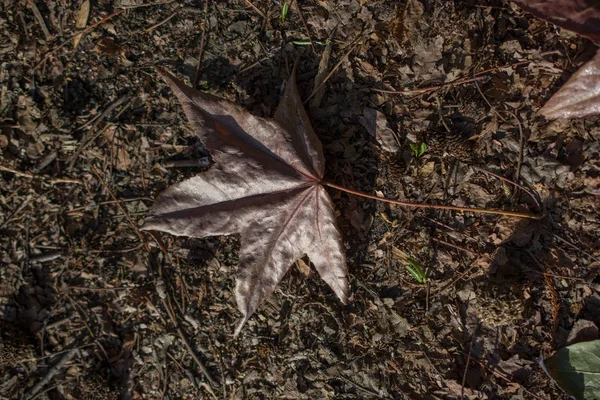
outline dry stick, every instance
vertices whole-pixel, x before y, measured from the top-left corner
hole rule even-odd
[[[41,28],[47,41],[50,41],[52,37],[46,25],[41,13],[33,0],[29,0],[30,5],[33,13]]]
[[[317,54],[309,29],[302,12],[299,2],[296,0],[295,2],[297,11],[301,21],[306,31],[306,33],[310,42],[312,50],[313,50],[314,54]]]
[[[115,109],[122,104],[129,100],[129,96],[126,95],[121,97],[114,102],[101,114],[99,118],[95,119],[94,123],[90,129],[84,136],[80,142],[79,146],[75,152],[71,157],[67,170],[68,171],[72,170],[78,157],[91,141],[90,139],[99,123]]]
[[[357,46],[360,42],[359,43],[360,38],[356,40],[356,41],[344,55],[336,65],[332,69],[330,72],[317,87],[315,87],[309,96],[304,100],[303,104],[305,105],[317,92],[331,77],[337,70],[343,62],[349,55]]]
[[[486,370],[495,376],[505,381],[505,382],[514,384],[516,382],[514,382],[496,369],[492,369],[485,364],[479,360],[473,357],[473,361],[477,363]],[[530,391],[522,385],[520,383],[519,386],[523,388],[524,391],[533,397],[538,400],[546,400],[546,399],[539,396]]]
[[[464,400],[464,391],[469,364],[470,362],[473,349],[475,342],[477,330],[478,326],[475,326],[472,336],[471,341],[470,347],[464,371],[461,384],[461,393],[460,398]]]
[[[419,89],[406,90],[402,91],[397,91],[371,88],[370,90],[376,92],[389,94],[408,95],[415,94],[426,93],[438,90],[447,87],[453,86],[475,82],[481,80],[487,79],[487,76],[482,76],[480,77],[466,78],[460,79],[450,82],[435,86]]]
[[[192,87],[196,87],[200,76],[200,69],[202,61],[204,51],[206,31],[208,30],[207,23],[208,8],[209,0],[205,0],[204,9],[204,18],[201,37],[199,53],[193,83]]]
[[[170,318],[177,329],[177,331],[181,339],[193,358],[196,362],[208,381],[215,385],[217,385],[204,365],[198,357],[179,326],[174,315],[171,315],[169,308],[165,307]],[[150,253],[150,250],[144,238],[138,228],[133,222],[126,211],[123,208],[104,180],[96,169],[92,167],[94,173],[104,186],[130,224],[144,245],[147,252]],[[157,241],[164,254],[168,256],[168,253],[166,249],[154,235],[151,235],[155,241]],[[161,299],[164,305],[166,306],[164,299]]]
[[[533,199],[537,206],[541,209],[542,207],[537,198],[530,190],[522,185],[515,182],[498,174],[492,172],[477,166],[473,166],[475,170],[488,174],[502,181],[512,185],[519,189],[523,190],[526,193]]]
[[[481,77],[481,76],[500,69],[519,66],[531,63],[531,61],[522,61],[514,63],[486,69],[478,72],[474,74],[472,78],[463,78],[450,82],[440,85],[426,88],[409,90],[401,91],[395,91],[371,88],[370,90],[377,92],[392,94],[408,95],[412,94],[427,93],[436,90],[444,88],[449,86],[453,86],[473,82],[483,79],[487,78],[487,76]]]
[[[490,214],[509,216],[533,219],[540,219],[544,217],[530,213],[526,212],[508,211],[492,209],[486,209],[465,207],[445,205],[440,205],[416,203],[406,202],[383,197],[379,197],[362,192],[357,191],[341,186],[325,181],[320,181],[323,185],[349,193],[358,196],[375,200],[408,207],[431,209],[452,210],[457,211]]]
[[[44,175],[35,175],[16,170],[2,165],[0,165],[0,171],[8,172],[25,178],[32,179],[37,179],[49,181],[53,184],[60,183],[68,183],[82,185],[83,183],[78,180],[66,178],[54,178]]]
[[[482,98],[490,108],[491,112],[492,110],[502,122],[505,122],[505,120],[502,116],[496,109],[488,100],[481,89],[477,83],[476,81],[475,84],[475,85]]]
[[[253,8],[261,17],[265,18],[265,14],[259,9],[249,0],[245,0],[245,2]]]
[[[126,9],[133,9],[147,7],[164,5],[172,3],[176,1],[177,0],[169,0],[167,1],[166,1],[150,3],[135,5],[129,5],[119,6],[118,8],[125,10]]]
[[[188,340],[177,321],[176,317],[172,313],[171,309],[165,300],[161,298],[161,301],[177,331],[182,341],[188,350],[190,354],[210,384],[214,386],[218,386],[218,384],[212,377],[210,373],[203,363],[199,358],[191,345]]]
[[[59,361],[59,362],[49,369],[47,373],[42,380],[41,380],[31,389],[25,394],[25,399],[32,399],[59,371],[63,368],[65,364],[71,360],[79,348],[73,348],[66,353]]]
[[[140,240],[144,245],[145,249],[149,252],[150,251],[144,238],[138,228],[131,219],[128,214],[124,209],[112,191],[95,167],[92,166],[92,171],[100,181],[116,204],[117,206],[125,217],[132,228]]]
[[[121,9],[107,16],[96,23],[91,25],[85,29],[72,35],[59,44],[58,46],[51,50],[44,56],[40,62],[39,62],[29,71],[31,74],[56,52],[67,44],[71,42],[73,38],[79,35],[82,35],[92,30],[98,26],[115,17],[125,11],[125,9]]]
[[[168,17],[152,26],[146,29],[145,28],[145,32],[149,32],[159,27],[164,24],[177,15],[178,12],[181,11],[182,7],[176,7],[176,8],[172,13],[172,14],[168,16]]]
[[[520,121],[516,114],[510,111],[505,111],[509,114],[515,119],[518,125],[520,137],[519,146],[519,152],[517,168],[515,175],[515,182],[519,182],[520,178],[520,174],[523,161],[524,143],[524,136],[522,126]]]

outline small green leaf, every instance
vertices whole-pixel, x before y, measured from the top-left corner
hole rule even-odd
[[[289,3],[287,2],[285,2],[283,6],[281,17],[282,24],[284,21],[285,23],[285,19],[288,13],[289,9]]]
[[[426,284],[427,282],[427,278],[425,274],[414,260],[410,259],[407,259],[408,263],[404,267],[413,277],[418,283],[422,284]]]
[[[412,143],[410,144],[410,148],[413,152],[413,155],[417,158],[421,157],[427,150],[427,145],[424,143],[422,143],[418,145]]]
[[[544,365],[550,375],[564,391],[573,396],[579,400],[595,400],[600,399],[600,340],[577,343],[561,349],[552,356],[545,360]]]

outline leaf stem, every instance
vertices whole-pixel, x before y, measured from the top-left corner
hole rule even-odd
[[[509,211],[493,209],[488,209],[464,207],[447,205],[441,205],[418,203],[414,203],[396,200],[372,195],[334,184],[326,181],[322,181],[321,184],[347,193],[366,198],[398,205],[407,207],[431,209],[437,209],[458,211],[500,215],[507,216],[534,219],[540,219],[544,217],[526,212]]]

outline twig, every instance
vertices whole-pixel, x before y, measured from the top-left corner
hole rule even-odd
[[[176,8],[168,17],[161,21],[157,23],[146,29],[145,28],[145,32],[149,32],[159,27],[164,24],[177,15],[178,12],[181,11],[182,7],[176,7]]]
[[[454,210],[454,211],[471,212],[479,213],[500,215],[533,219],[540,219],[544,217],[530,213],[526,212],[508,211],[492,209],[486,209],[465,207],[445,205],[439,205],[407,202],[381,197],[379,197],[362,192],[357,191],[325,181],[320,182],[326,186],[346,192],[358,196],[375,200],[408,207],[431,209]]]
[[[210,373],[203,363],[199,358],[179,325],[175,316],[172,310],[167,303],[165,299],[161,298],[161,301],[175,327],[178,334],[194,360],[197,364],[201,371],[209,382],[214,386],[218,386],[217,382],[213,379]]]
[[[162,1],[151,3],[142,4],[136,5],[125,5],[117,7],[123,10],[129,9],[133,9],[147,7],[164,5],[172,3],[176,1],[177,0],[168,0],[166,1]]]
[[[313,49],[314,54],[317,54],[315,46],[307,24],[300,6],[299,2],[296,0],[295,3],[298,14],[303,25],[311,45],[312,51]]]
[[[204,51],[205,41],[206,32],[208,28],[207,22],[208,8],[209,0],[205,0],[204,7],[204,18],[200,43],[200,47],[198,57],[193,83],[192,87],[196,87],[200,76],[200,69],[202,61]]]
[[[44,175],[35,175],[28,173],[16,170],[2,165],[0,165],[0,171],[8,172],[25,178],[32,179],[38,179],[48,181],[53,184],[60,183],[66,183],[82,185],[83,183],[78,180],[66,178],[54,178]]]
[[[51,261],[59,258],[63,255],[61,251],[53,251],[55,252],[50,252],[33,256],[32,255],[29,259],[30,262],[42,262],[40,263]]]
[[[461,385],[461,393],[460,398],[464,400],[464,388],[465,386],[468,369],[469,364],[471,359],[472,352],[475,342],[477,330],[478,326],[476,325],[473,331],[468,355],[463,375]]]
[[[125,9],[121,9],[107,16],[96,23],[91,25],[85,29],[72,35],[66,39],[53,49],[47,52],[45,56],[29,71],[31,75],[38,68],[56,52],[72,41],[74,37],[85,34],[100,25],[117,16],[126,10]]]
[[[514,382],[504,375],[504,374],[490,368],[482,362],[479,360],[474,358],[473,361],[477,363],[486,370],[494,375],[508,383],[514,383]],[[523,389],[523,391],[527,393],[533,397],[538,400],[546,400],[546,399],[539,396],[530,391],[521,385],[520,385]]]
[[[33,0],[29,0],[30,6],[34,15],[42,30],[47,41],[49,41],[53,38],[47,27],[43,18],[43,17],[38,8]]]
[[[112,191],[95,167],[92,166],[92,171],[100,181],[104,187],[105,187],[109,194],[125,217],[134,231],[137,235],[140,240],[144,245],[145,249],[149,252],[149,248],[144,238],[138,228],[135,224],[131,219],[128,214],[124,209]]]
[[[490,110],[494,112],[502,122],[506,122],[504,118],[488,100],[487,98],[479,86],[480,85],[476,82],[475,81],[475,86],[482,98],[490,108]]]
[[[329,63],[331,56],[332,49],[332,45],[336,35],[337,31],[337,25],[331,33],[328,41],[327,42],[320,61],[317,74],[314,79],[314,86],[319,87],[326,76]],[[324,88],[322,88],[318,91],[317,91],[314,97],[310,103],[310,108],[319,108],[324,94]]]
[[[71,171],[73,168],[77,159],[81,153],[91,141],[90,139],[99,123],[114,110],[119,106],[129,100],[129,95],[124,95],[111,104],[100,116],[100,117],[95,119],[95,121],[90,129],[84,136],[81,140],[77,149],[70,159],[67,171]]]
[[[524,136],[521,122],[520,121],[516,114],[510,111],[505,111],[509,114],[514,118],[518,125],[520,137],[519,142],[519,151],[517,168],[515,174],[515,182],[519,182],[520,178],[520,174],[522,166],[523,161],[524,143]]]
[[[208,381],[214,385],[218,385],[211,376],[209,372],[196,354],[180,327],[175,316],[169,308],[163,298],[160,298],[167,311],[167,313],[175,326],[180,337],[192,357],[196,362]],[[130,225],[134,230],[144,245],[146,250],[150,255],[150,250],[144,238],[137,227],[133,222],[126,211],[123,208],[97,170],[93,166],[92,169],[94,173],[104,186],[128,221]],[[159,246],[166,256],[168,257],[168,253],[166,249],[154,235],[150,235],[159,243]]]
[[[344,55],[336,65],[332,69],[330,72],[317,87],[315,87],[309,96],[304,100],[303,104],[306,104],[317,92],[330,78],[334,74],[344,61],[349,55],[357,46],[360,42],[360,38],[356,40],[356,41]]]
[[[474,82],[488,78],[486,75],[481,77],[477,77],[460,79],[454,81],[439,85],[420,89],[416,89],[399,91],[370,88],[371,91],[382,93],[391,94],[404,95],[408,95],[432,92],[440,89],[452,86],[460,85]]]
[[[383,93],[393,94],[408,95],[413,94],[426,93],[446,87],[455,85],[464,84],[476,81],[487,78],[487,76],[481,78],[481,75],[485,75],[491,72],[505,68],[514,67],[532,63],[528,60],[514,63],[491,68],[483,70],[473,74],[471,78],[463,78],[437,86],[419,89],[400,91],[393,91],[378,89],[370,88],[370,90]]]
[[[265,14],[259,9],[249,0],[245,0],[245,2],[249,5],[263,18],[265,18]]]
[[[80,348],[74,348],[69,351],[51,368],[48,371],[42,380],[41,380],[31,389],[25,394],[25,398],[29,399],[33,399],[36,394],[62,369],[66,363],[70,361],[79,349]]]
[[[502,181],[512,185],[522,190],[526,193],[533,199],[537,206],[541,209],[542,207],[537,198],[529,189],[515,182],[500,175],[487,170],[477,166],[473,166],[475,170],[488,174]]]
[[[211,165],[209,157],[199,157],[201,158],[190,160],[175,160],[164,162],[166,163],[162,165],[166,168],[171,168],[194,167],[207,167]]]

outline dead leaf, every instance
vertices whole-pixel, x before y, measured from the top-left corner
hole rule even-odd
[[[90,12],[90,0],[85,0],[81,5],[77,13],[76,20],[76,29],[84,29],[87,24]],[[75,36],[73,40],[74,40],[74,47],[77,47],[80,40],[82,36],[81,32]]]
[[[143,229],[164,231],[176,235],[202,237],[241,233],[240,264],[236,288],[236,300],[243,317],[236,329],[236,336],[250,316],[254,313],[262,299],[269,296],[293,263],[306,253],[320,274],[344,304],[349,301],[349,288],[345,255],[331,199],[321,184],[324,171],[324,158],[321,144],[313,130],[300,99],[293,72],[273,120],[254,116],[235,104],[189,87],[165,71],[158,70],[175,93],[195,131],[210,151],[216,164],[208,171],[173,186],[161,194],[146,219]]]
[[[587,117],[593,115],[600,114],[600,51],[598,51],[594,58],[580,68],[543,107],[539,112],[549,119],[564,118],[576,118]],[[598,25],[600,29],[600,19]]]
[[[590,39],[596,43],[600,43],[600,8],[597,0],[512,0],[518,5],[526,11],[539,18],[543,19],[563,28]]]
[[[361,117],[359,121],[368,132],[371,135],[375,137],[377,141],[381,146],[383,150],[393,153],[397,152],[399,149],[399,145],[395,137],[393,130],[389,128],[388,123],[384,114],[376,109],[368,108],[364,108],[363,113],[363,117]]]

